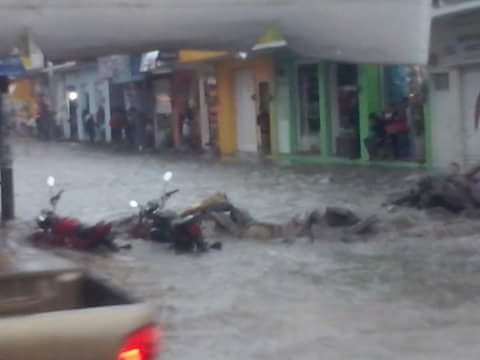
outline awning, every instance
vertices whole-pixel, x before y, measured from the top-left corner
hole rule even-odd
[[[277,26],[273,25],[272,24],[262,36],[260,36],[252,50],[256,51],[261,50],[274,49],[288,46],[288,43],[281,31]]]
[[[20,58],[15,56],[9,56],[0,60],[0,76],[17,77],[18,77],[22,76],[26,74],[26,70],[25,69]]]

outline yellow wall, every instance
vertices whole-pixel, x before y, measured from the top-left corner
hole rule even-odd
[[[230,62],[225,62],[217,65],[216,69],[217,81],[218,107],[218,144],[220,152],[222,156],[228,156],[234,154],[237,146],[236,141],[236,135],[233,94],[233,74]]]
[[[263,57],[245,61],[240,61],[228,60],[217,64],[216,69],[218,92],[218,143],[220,152],[222,156],[229,156],[234,154],[237,150],[236,128],[234,92],[234,77],[236,70],[244,68],[250,68],[254,71],[256,92],[258,89],[258,83],[264,81],[270,81],[271,91],[274,94],[273,82],[274,74],[273,60],[269,57]],[[276,142],[274,137],[272,137],[272,151],[276,145]]]
[[[32,81],[26,79],[15,81],[15,88],[13,92],[10,97],[13,101],[15,107],[16,113],[16,120],[21,122],[24,121],[28,121],[33,115],[35,107],[34,87]]]

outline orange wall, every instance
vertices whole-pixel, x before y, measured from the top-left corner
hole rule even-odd
[[[16,100],[27,101],[32,101],[34,100],[33,89],[33,85],[31,81],[26,79],[25,80],[21,80],[15,81],[15,89],[12,95]]]
[[[274,73],[273,60],[269,57],[262,57],[246,61],[236,60],[229,60],[217,64],[216,69],[218,92],[218,144],[221,155],[226,156],[232,155],[237,151],[235,110],[234,91],[235,87],[234,80],[235,71],[244,68],[251,68],[254,73],[256,88],[258,92],[258,82],[269,81],[271,84],[272,95],[274,93],[273,84]]]

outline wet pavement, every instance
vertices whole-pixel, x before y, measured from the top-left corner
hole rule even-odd
[[[224,251],[200,256],[176,256],[161,246],[136,240],[132,251],[108,257],[60,252],[64,256],[92,270],[153,303],[158,311],[158,320],[165,326],[167,360],[324,359],[477,359],[480,347],[477,337],[480,321],[480,244],[474,222],[450,217],[434,218],[424,212],[410,210],[388,217],[389,227],[372,241],[346,244],[330,233],[314,244],[303,238],[294,243],[225,239]],[[90,222],[132,213],[127,204],[131,198],[143,203],[161,192],[163,172],[169,170],[174,172],[173,186],[182,190],[170,203],[171,208],[186,207],[217,191],[226,192],[237,205],[250,209],[256,217],[268,221],[285,221],[295,214],[329,205],[348,206],[362,215],[386,213],[381,207],[387,193],[400,187],[409,172],[352,167],[330,168],[281,168],[268,165],[221,163],[198,159],[163,157],[156,155],[121,154],[99,149],[93,150],[77,144],[41,144],[23,141],[16,146],[16,186],[18,226],[32,218],[47,204],[48,192],[44,180],[52,174],[66,191],[58,210],[60,214],[73,215]],[[14,230],[10,239],[16,239]]]

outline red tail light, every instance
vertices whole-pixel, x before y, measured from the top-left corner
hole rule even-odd
[[[161,334],[159,329],[155,326],[151,325],[138,330],[128,336],[124,342],[117,357],[117,360],[154,360],[160,350],[161,340]]]

